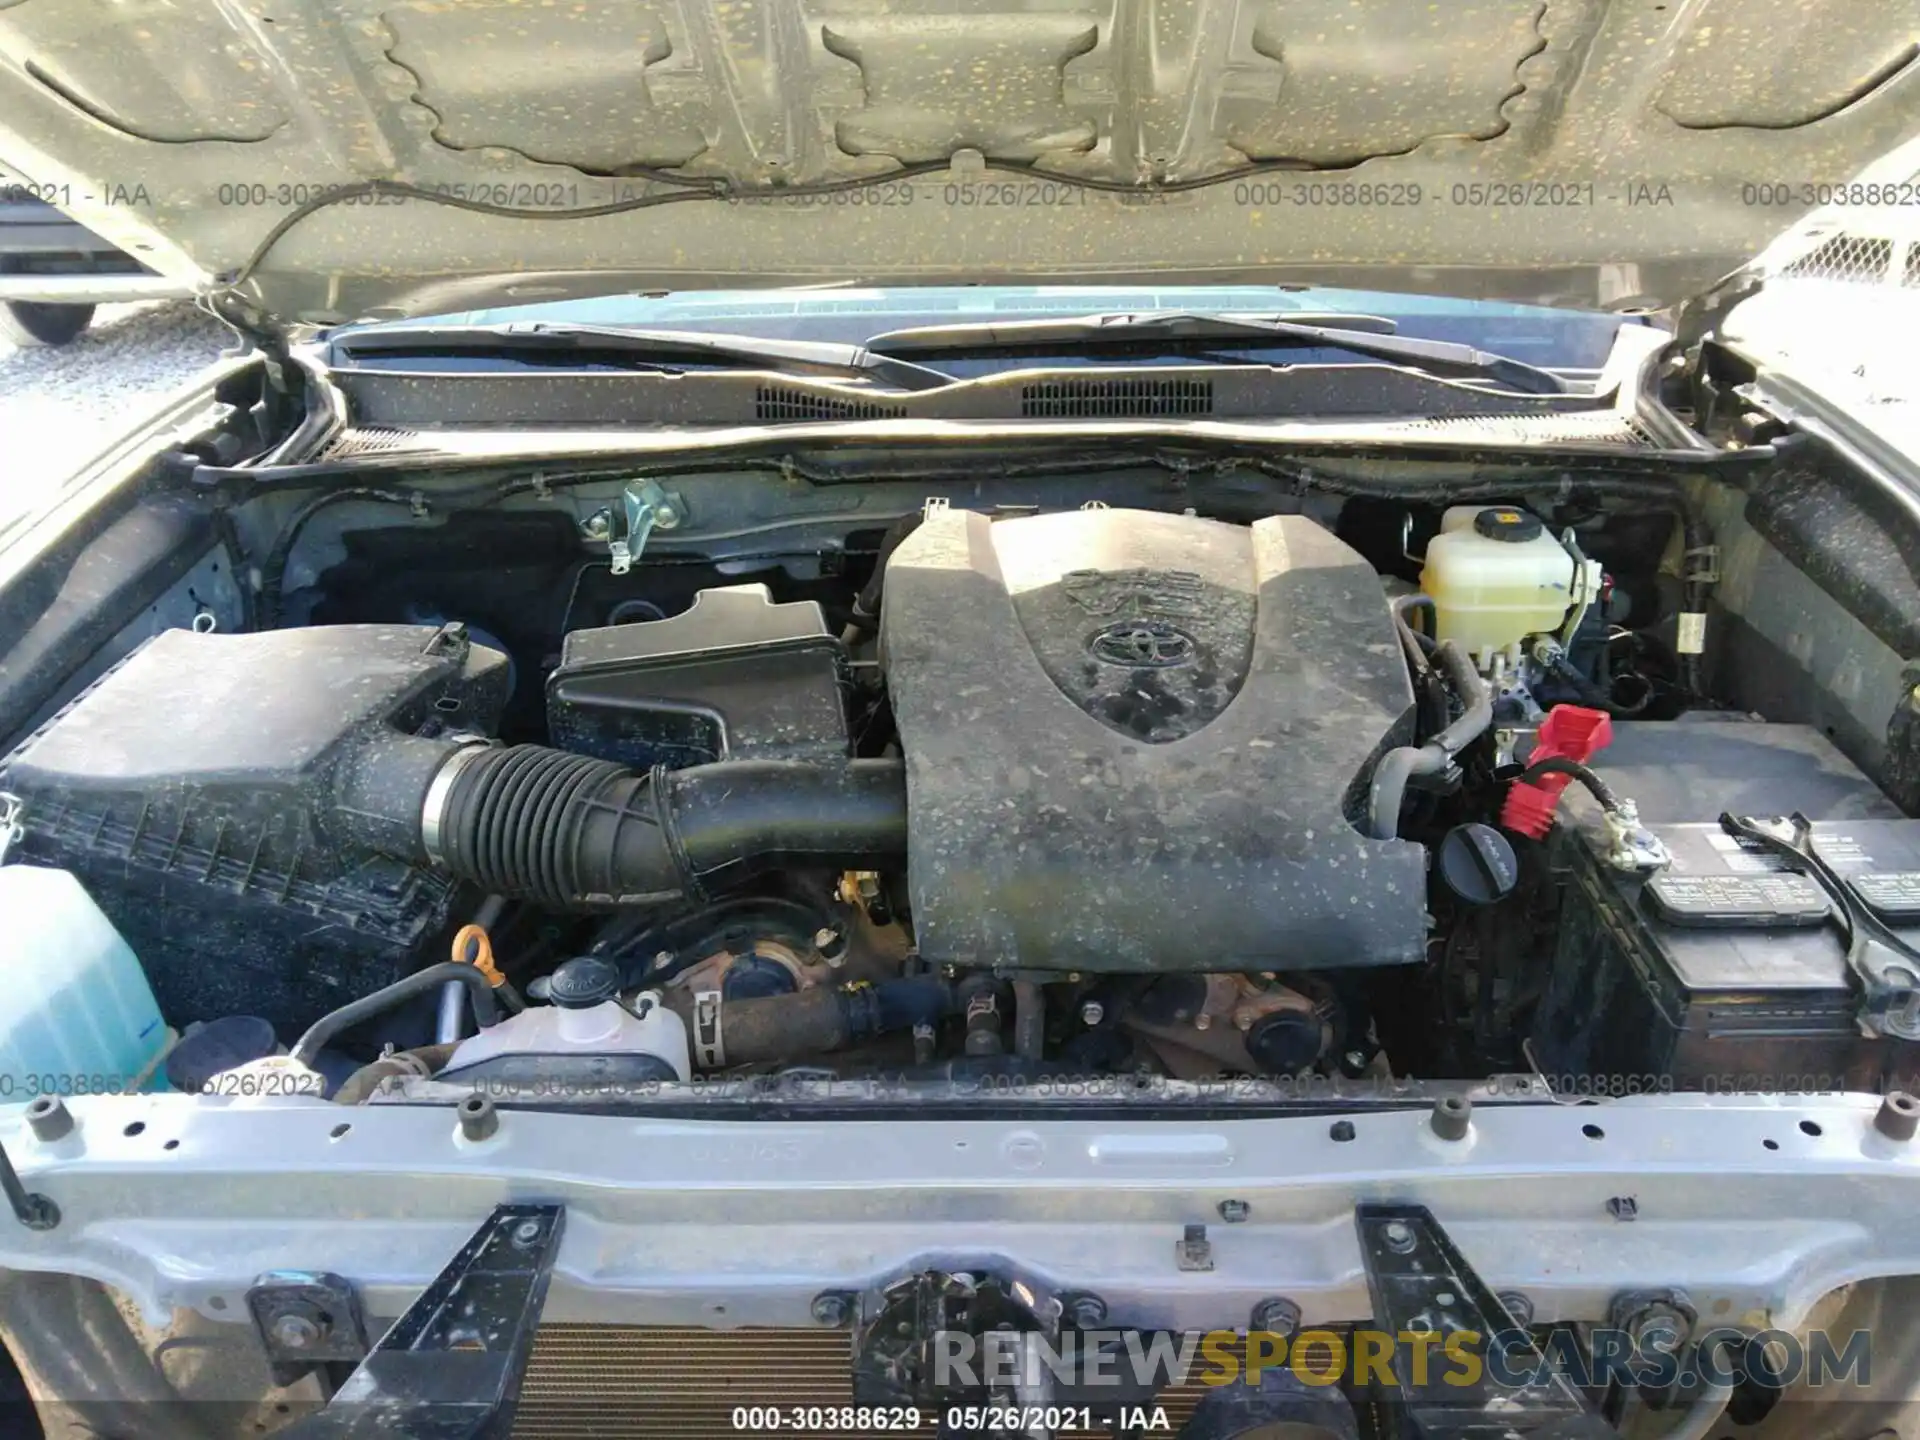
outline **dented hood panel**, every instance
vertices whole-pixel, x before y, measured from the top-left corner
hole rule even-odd
[[[1744,262],[1831,185],[1920,132],[1920,0],[1354,0],[922,1],[794,0],[0,0],[0,155],[84,222],[158,268],[225,291],[262,323],[319,322],[628,288],[971,279],[1320,281],[1574,304],[1672,304]]]

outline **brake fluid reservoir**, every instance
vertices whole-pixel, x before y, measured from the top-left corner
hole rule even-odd
[[[1437,640],[1453,640],[1475,655],[1506,649],[1533,634],[1559,629],[1573,601],[1576,561],[1536,515],[1510,507],[1458,506],[1444,512],[1440,531],[1427,546],[1421,578],[1422,590],[1434,601]]]
[[[71,871],[24,864],[0,865],[0,972],[6,979],[0,994],[0,1097],[23,1101],[41,1093],[71,1093],[47,1086],[87,1086],[81,1093],[129,1090],[148,1087],[171,1039],[138,958]]]

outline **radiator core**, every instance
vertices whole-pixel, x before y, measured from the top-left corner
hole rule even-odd
[[[723,1331],[691,1327],[649,1327],[551,1323],[540,1328],[524,1383],[514,1434],[515,1440],[712,1440],[747,1432],[734,1426],[734,1409],[742,1406],[793,1408],[852,1406],[851,1337],[845,1330],[764,1328]],[[1167,1390],[1160,1399],[1177,1434],[1203,1390],[1195,1383]],[[776,1433],[818,1440],[871,1440],[875,1429],[783,1430]],[[887,1432],[930,1439],[936,1434],[935,1412],[922,1407],[926,1422],[919,1431]],[[1106,1430],[1062,1433],[1100,1440]]]

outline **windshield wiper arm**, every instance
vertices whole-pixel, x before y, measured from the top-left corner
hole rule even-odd
[[[870,348],[840,343],[764,338],[749,335],[543,322],[517,322],[498,325],[402,326],[336,334],[330,344],[335,355],[442,353],[515,355],[590,352],[632,360],[635,364],[670,370],[674,359],[800,374],[822,374],[865,379],[899,390],[930,390],[953,383],[953,377],[933,368],[873,352]]]
[[[1406,365],[1437,376],[1491,380],[1531,394],[1563,394],[1569,388],[1559,376],[1523,361],[1458,343],[1414,338],[1381,331],[1376,316],[1315,316],[1291,319],[1170,312],[1096,314],[1068,319],[940,326],[890,332],[869,339],[868,349],[903,355],[1120,345],[1246,342],[1248,347],[1329,348]]]

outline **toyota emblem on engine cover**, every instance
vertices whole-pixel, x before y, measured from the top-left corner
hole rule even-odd
[[[1190,635],[1177,627],[1162,621],[1141,618],[1120,621],[1102,628],[1089,637],[1088,648],[1092,656],[1102,663],[1130,668],[1170,668],[1191,663],[1196,654],[1196,643]]]

